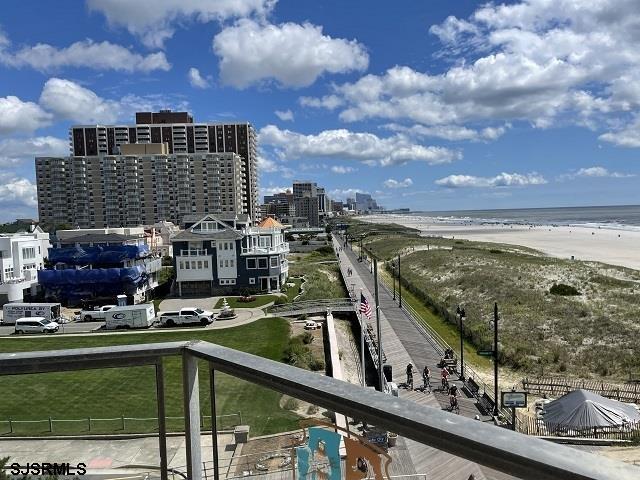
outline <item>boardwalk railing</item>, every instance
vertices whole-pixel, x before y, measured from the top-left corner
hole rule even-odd
[[[328,309],[333,312],[355,311],[355,302],[350,298],[342,298],[340,299],[321,299],[304,301],[272,306],[267,309],[268,313],[281,316],[292,316],[315,313],[326,313]]]
[[[168,461],[166,434],[164,357],[181,360],[182,374],[187,477],[192,480],[203,480],[203,455],[212,455],[214,478],[218,480],[219,464],[216,427],[212,433],[213,449],[202,449],[200,394],[209,394],[212,419],[216,417],[216,389],[220,386],[216,379],[221,373],[268,388],[351,418],[358,418],[377,427],[482,465],[527,480],[637,480],[640,470],[636,467],[592,454],[502,429],[443,411],[419,405],[409,400],[388,395],[261,357],[203,341],[186,341],[0,354],[0,375],[44,374],[57,372],[138,366],[155,366],[156,402],[159,420],[158,445],[162,480],[168,479]],[[201,391],[199,384],[199,369],[210,377],[208,392]]]
[[[631,422],[621,426],[593,427],[587,427],[578,429],[564,425],[548,423],[541,418],[537,418],[530,416],[518,416],[517,431],[529,435],[598,439],[635,441],[640,440],[640,422]]]
[[[580,379],[574,379],[559,377],[539,377],[534,379],[526,378],[522,379],[522,385],[524,390],[530,393],[542,395],[560,396],[578,389],[582,389],[594,392],[605,397],[624,402],[635,403],[640,403],[640,387],[639,383],[620,384],[606,383],[601,381]]]

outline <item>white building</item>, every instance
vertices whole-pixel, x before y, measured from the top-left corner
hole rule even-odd
[[[13,234],[0,234],[0,305],[9,302],[19,302],[36,295],[38,286],[37,271],[44,268],[44,260],[47,256],[50,245],[49,234],[44,232],[39,226],[32,226],[29,232],[21,232]]]

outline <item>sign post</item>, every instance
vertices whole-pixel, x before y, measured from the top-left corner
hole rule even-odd
[[[511,408],[512,414],[512,422],[511,429],[515,431],[516,423],[516,416],[515,412],[516,408],[527,408],[527,392],[520,392],[513,390],[508,392],[502,391],[501,394],[501,402],[502,406],[507,408]]]

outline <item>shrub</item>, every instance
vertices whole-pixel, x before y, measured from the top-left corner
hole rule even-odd
[[[277,296],[274,301],[274,305],[282,305],[287,303],[287,299],[285,297]]]
[[[501,250],[497,249],[490,249],[489,252],[493,254],[499,254],[504,253]]]
[[[283,404],[284,409],[291,411],[296,410],[299,408],[299,401],[294,398],[290,398],[285,401],[284,406]]]
[[[316,251],[321,254],[325,254],[328,255],[333,254],[334,251],[332,247],[330,246],[325,245],[317,249]]]
[[[575,287],[569,285],[563,284],[553,284],[549,291],[552,295],[567,296],[576,296],[581,294]]]
[[[316,371],[324,370],[325,368],[325,362],[321,359],[314,359],[316,358],[312,359],[309,366],[310,366],[311,370]]]
[[[309,332],[305,332],[301,337],[302,341],[303,344],[307,345],[312,343],[314,339],[314,335]]]
[[[304,240],[300,243],[303,245],[309,245],[309,241],[308,240]]]
[[[319,411],[319,407],[315,405],[310,405],[307,410],[307,414],[310,415],[315,415]]]
[[[163,256],[161,262],[162,266],[172,266],[173,264],[173,260],[171,256]]]

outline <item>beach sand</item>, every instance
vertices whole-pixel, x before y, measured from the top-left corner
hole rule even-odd
[[[358,218],[364,221],[375,223],[394,223],[418,229],[424,234],[437,236],[516,245],[533,248],[551,256],[567,259],[573,257],[577,260],[596,261],[640,270],[640,231],[589,227],[585,226],[550,226],[492,225],[445,223],[426,217],[399,215],[371,215]]]

